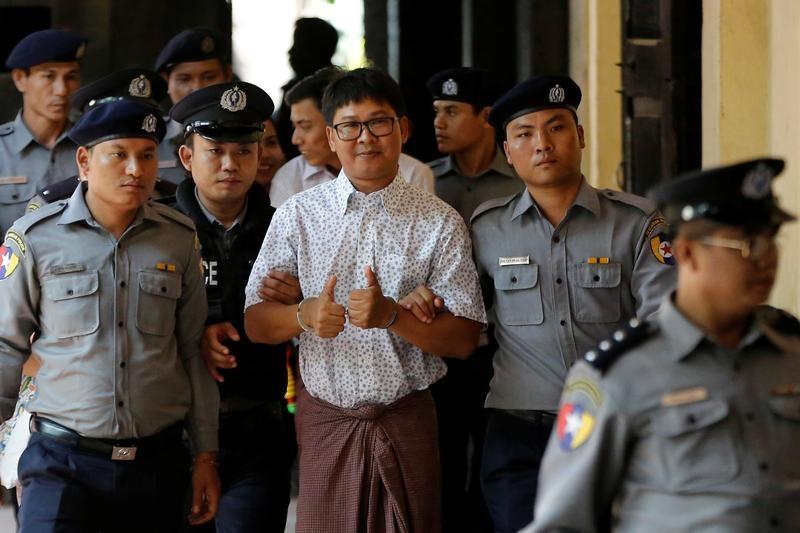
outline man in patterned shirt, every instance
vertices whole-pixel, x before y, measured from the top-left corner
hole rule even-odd
[[[414,531],[440,531],[439,477],[435,409],[428,387],[443,376],[447,369],[439,356],[467,358],[476,345],[481,326],[486,320],[466,226],[458,213],[443,202],[397,178],[399,154],[409,129],[399,86],[385,74],[375,69],[359,69],[341,74],[326,88],[323,105],[329,143],[343,164],[337,179],[291,197],[275,214],[248,282],[245,318],[245,331],[255,342],[280,343],[300,334],[300,368],[306,388],[299,393],[297,419],[301,480],[297,530],[301,532],[408,529]],[[304,296],[312,294],[296,306],[261,301],[257,293],[262,278],[272,268],[298,276]],[[446,300],[448,308],[429,322],[422,322],[394,301],[424,284]]]

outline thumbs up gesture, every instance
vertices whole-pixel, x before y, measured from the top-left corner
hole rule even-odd
[[[348,302],[348,315],[350,323],[354,326],[365,329],[374,328],[385,328],[391,321],[397,304],[391,299],[384,296],[376,275],[370,266],[365,266],[364,273],[367,285],[365,289],[354,290],[350,292]]]
[[[311,327],[316,335],[322,338],[334,338],[344,329],[345,319],[345,308],[335,302],[334,292],[337,281],[336,276],[332,276],[328,281],[320,294],[317,298],[310,301],[302,308],[303,322]]]

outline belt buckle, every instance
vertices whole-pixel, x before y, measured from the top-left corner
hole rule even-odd
[[[138,448],[134,446],[130,447],[112,446],[111,460],[118,461],[131,461],[135,460],[137,449]]]

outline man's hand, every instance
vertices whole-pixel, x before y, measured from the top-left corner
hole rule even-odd
[[[258,295],[262,300],[280,303],[286,305],[293,305],[299,303],[302,299],[302,295],[299,280],[290,274],[277,270],[270,270],[267,275],[261,281],[261,285],[258,291]]]
[[[336,276],[332,276],[326,284],[321,294],[317,297],[306,302],[302,309],[302,319],[304,323],[311,327],[316,335],[322,338],[334,338],[344,329],[345,321],[345,308],[335,302],[334,290],[337,282]]]
[[[432,323],[438,313],[444,310],[444,300],[429,289],[423,285],[415,289],[405,297],[398,301],[398,305],[410,312],[421,322],[428,324]]]
[[[193,465],[192,480],[192,501],[191,510],[188,520],[191,525],[198,525],[208,522],[213,519],[217,512],[221,490],[216,461],[216,452],[201,452],[195,457]]]
[[[395,305],[391,299],[385,298],[376,276],[370,266],[365,266],[364,271],[368,288],[351,291],[348,300],[348,319],[352,325],[364,329],[385,327],[391,319]]]
[[[207,326],[204,331],[200,344],[201,352],[209,372],[214,379],[219,382],[223,382],[224,378],[218,371],[218,369],[228,369],[237,367],[235,355],[234,357],[223,343],[226,340],[240,341],[240,337],[234,326],[229,322],[224,322]]]

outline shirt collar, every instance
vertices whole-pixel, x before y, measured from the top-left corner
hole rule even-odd
[[[220,222],[204,205],[199,195],[196,185],[194,188],[194,195],[198,205],[206,218],[212,225],[216,223],[221,226],[227,231],[231,230],[235,227],[243,222],[247,212],[248,202],[247,198],[245,198],[245,203],[243,209],[237,216],[230,227],[225,228],[225,225]]]
[[[384,209],[392,216],[398,215],[401,209],[402,201],[402,196],[405,184],[404,179],[398,179],[397,175],[388,186],[374,193],[372,193],[380,196]],[[342,170],[339,174],[334,183],[334,188],[338,214],[345,215],[351,197],[358,192]]]
[[[83,221],[92,226],[100,226],[93,217],[85,200],[85,195],[87,188],[87,183],[82,181],[72,194],[68,201],[68,205],[59,218],[58,224],[63,225],[71,224],[79,221]],[[146,219],[158,222],[165,222],[166,220],[156,210],[146,203],[138,210],[138,212],[129,227],[133,227],[141,223],[143,219]]]
[[[320,173],[322,173],[328,176],[330,180],[334,180],[336,177],[327,167],[323,166],[318,166],[312,165],[301,155],[303,162],[302,177],[303,181],[309,179]]]
[[[495,155],[490,165],[482,172],[474,178],[478,178],[492,171],[508,177],[516,178],[516,175],[510,165],[508,164],[503,150],[496,148]],[[438,175],[442,176],[452,171],[457,171],[457,166],[454,155],[450,154],[444,159],[441,170],[437,169]]]
[[[596,216],[600,216],[600,205],[597,191],[586,181],[585,177],[582,176],[581,185],[572,206],[567,213],[571,212],[574,206],[579,206],[584,208]],[[523,192],[512,214],[512,220],[526,212],[533,206],[539,214],[538,206],[535,203],[529,191],[526,188]]]
[[[22,109],[17,114],[17,115],[14,121],[14,134],[10,141],[15,152],[19,153],[33,142],[38,143],[30,130],[25,123],[22,117]],[[60,134],[56,141],[56,145],[59,145],[67,136],[69,129],[69,123]]]

